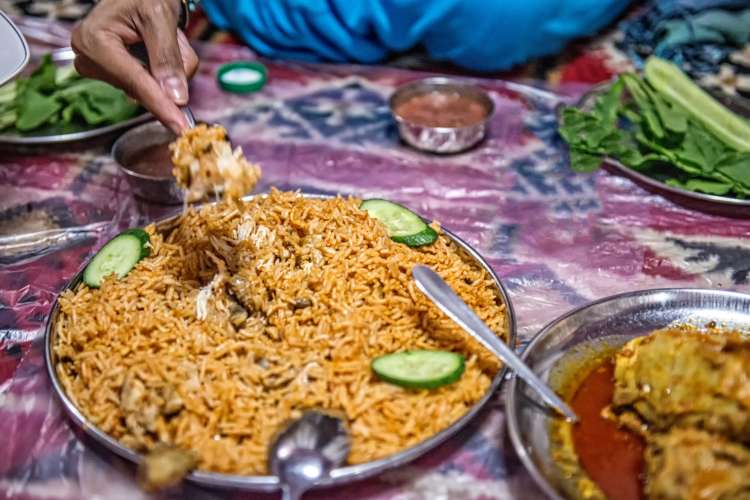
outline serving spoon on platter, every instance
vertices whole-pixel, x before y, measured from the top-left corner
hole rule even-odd
[[[423,293],[444,313],[486,348],[505,363],[536,392],[550,406],[571,422],[579,421],[575,412],[543,381],[522,361],[510,347],[500,340],[497,336],[479,317],[452,289],[439,275],[426,266],[416,265],[412,270],[412,274],[419,290]]]
[[[346,460],[351,446],[349,434],[342,419],[326,413],[312,410],[305,412],[300,419],[294,420],[278,433],[269,450],[268,462],[271,470],[280,480],[283,500],[299,500],[306,491],[330,475],[331,470],[339,466]]]

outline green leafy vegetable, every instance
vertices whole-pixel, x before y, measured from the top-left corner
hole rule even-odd
[[[746,120],[732,112],[694,83],[673,63],[656,57],[652,57],[647,60],[644,70],[645,77],[649,84],[661,95],[666,99],[681,107],[693,121],[701,124],[730,148],[739,151],[750,152],[750,123]]]
[[[570,147],[571,168],[579,172],[590,172],[598,168],[606,157],[614,158],[627,166],[675,187],[715,195],[750,198],[750,152],[738,146],[737,133],[750,126],[749,122],[725,109],[717,111],[715,103],[695,102],[697,108],[705,107],[709,116],[697,117],[701,109],[685,109],[691,98],[711,98],[686,87],[685,80],[680,80],[679,86],[664,86],[663,74],[673,75],[650,59],[646,66],[661,79],[655,86],[651,81],[654,77],[644,79],[634,74],[622,74],[606,92],[598,96],[590,112],[569,106],[561,112],[560,134]],[[676,87],[689,95],[685,97],[677,93]]]
[[[24,92],[24,96],[17,105],[17,111],[16,128],[21,131],[28,131],[37,128],[42,124],[48,121],[60,110],[61,106],[59,102],[54,98],[43,95],[33,88],[27,88]]]
[[[29,77],[19,79],[0,87],[0,130],[12,129],[19,133],[26,133],[42,129],[48,130],[54,127],[60,130],[82,129],[125,121],[139,112],[139,106],[121,91],[103,82],[80,77],[72,66],[58,68],[48,54]]]

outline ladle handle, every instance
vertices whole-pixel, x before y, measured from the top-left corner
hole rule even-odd
[[[570,407],[544,382],[516,355],[514,351],[498,338],[495,334],[453,290],[440,276],[429,268],[421,265],[417,265],[413,268],[412,273],[418,288],[441,310],[468,333],[509,366],[517,375],[528,383],[542,398],[545,402],[572,422],[577,421],[577,416]]]

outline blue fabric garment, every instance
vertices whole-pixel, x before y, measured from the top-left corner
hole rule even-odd
[[[254,49],[265,56],[289,59],[370,62],[381,61],[391,54],[422,46],[433,59],[447,61],[475,70],[486,71],[506,69],[533,57],[557,53],[573,38],[592,34],[607,24],[621,12],[631,0],[203,0],[202,4],[209,17],[218,27],[235,31]]]
[[[721,64],[726,63],[731,52],[739,50],[750,40],[750,0],[654,0],[648,9],[635,18],[623,21],[619,27],[623,34],[618,46],[639,69],[651,54],[673,61],[694,78],[699,79],[704,76],[717,74]]]

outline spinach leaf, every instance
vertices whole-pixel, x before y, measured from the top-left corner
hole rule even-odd
[[[647,127],[651,134],[656,138],[661,139],[665,137],[665,132],[660,120],[653,107],[653,105],[647,93],[642,87],[643,83],[634,74],[624,74],[619,77],[624,83],[629,93],[637,105]]]
[[[29,131],[39,127],[47,121],[60,110],[61,106],[59,102],[55,99],[44,95],[32,88],[24,89],[23,98],[19,103],[17,109],[18,116],[15,125],[18,130],[23,131]]]
[[[714,195],[725,195],[731,191],[733,187],[732,184],[711,179],[699,178],[690,178],[683,182],[675,178],[671,178],[664,181],[667,185],[693,191],[701,192]]]
[[[594,105],[592,114],[600,120],[600,122],[610,128],[615,127],[619,109],[621,106],[621,100],[624,87],[622,79],[618,79],[610,88],[610,89],[599,98]]]
[[[687,111],[662,95],[658,90],[636,75],[623,73],[608,91],[598,96],[589,111],[568,107],[561,112],[560,134],[570,147],[571,168],[578,172],[589,172],[597,169],[606,157],[614,158],[628,167],[639,171],[669,185],[683,189],[717,195],[750,198],[750,153],[733,150],[692,117]]]
[[[675,134],[684,134],[687,129],[687,114],[683,111],[677,108],[664,99],[659,96],[645,81],[641,87],[645,92],[653,104],[657,115],[659,119],[666,129]]]
[[[578,150],[571,150],[570,155],[570,159],[571,167],[574,171],[584,173],[592,172],[598,169],[601,165],[603,161],[602,155],[588,153]]]
[[[725,175],[736,183],[741,185],[746,188],[750,189],[750,153],[745,153],[733,152],[727,154],[717,162],[716,170]]]
[[[28,87],[42,93],[51,92],[55,90],[56,86],[55,78],[56,74],[56,68],[54,63],[52,60],[51,55],[47,54],[43,58],[41,63],[34,71],[28,79]]]
[[[140,107],[122,92],[103,82],[81,78],[72,66],[58,68],[48,54],[28,78],[21,78],[0,88],[0,129],[14,127],[17,132],[26,132],[52,125],[55,130],[78,129],[123,121],[138,113]]]

